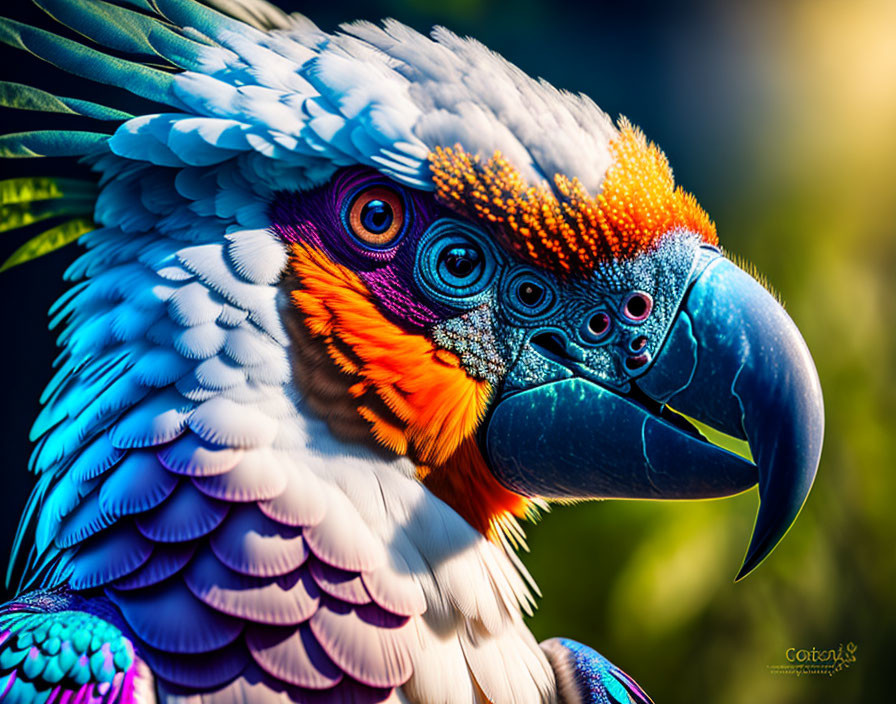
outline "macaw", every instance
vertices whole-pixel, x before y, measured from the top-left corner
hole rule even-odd
[[[332,35],[258,0],[35,1],[54,18],[93,42],[87,45],[10,19],[0,22],[0,39],[79,77],[131,91],[146,107],[137,113],[16,84],[0,86],[3,104],[105,120],[109,131],[30,131],[0,137],[4,157],[75,156],[90,164],[97,181],[21,178],[0,183],[0,198],[22,223],[64,214],[76,216],[25,244],[8,266],[78,238],[86,249],[66,272],[73,285],[50,311],[62,351],[32,432],[35,484],[13,550],[24,558],[19,596],[0,608],[0,699],[11,704],[291,702],[522,703],[648,702],[636,682],[589,647],[561,637],[538,644],[524,623],[536,590],[514,550],[524,538],[519,523],[553,501],[605,498],[690,499],[730,496],[758,484],[760,505],[741,577],[767,556],[795,519],[813,483],[821,449],[823,416],[820,382],[801,334],[773,296],[720,250],[715,226],[693,196],[676,186],[665,154],[626,119],[613,121],[589,99],[532,79],[477,42],[438,28],[428,38],[395,21],[348,24]],[[748,443],[752,460],[707,441],[694,422]]]

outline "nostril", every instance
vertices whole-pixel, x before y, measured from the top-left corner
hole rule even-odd
[[[629,357],[625,361],[625,365],[628,370],[633,371],[643,367],[649,360],[649,356],[645,354]]]
[[[634,322],[640,322],[645,320],[649,315],[653,306],[653,298],[646,292],[637,291],[629,294],[622,306],[622,311],[625,317]]]
[[[535,347],[548,352],[552,355],[562,358],[568,358],[567,347],[565,340],[558,334],[554,332],[545,332],[537,335],[532,338],[531,343]]]
[[[641,352],[647,345],[648,339],[644,336],[636,336],[630,343],[630,348],[632,352]]]

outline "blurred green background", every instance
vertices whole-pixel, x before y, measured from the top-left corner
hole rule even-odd
[[[587,642],[632,674],[660,704],[695,702],[790,704],[890,701],[896,680],[891,663],[896,647],[896,513],[890,503],[896,495],[896,353],[896,235],[896,3],[886,0],[668,4],[616,3],[565,4],[554,0],[359,0],[346,2],[281,2],[285,7],[302,11],[330,31],[344,20],[393,16],[423,31],[437,23],[479,39],[530,73],[569,90],[586,92],[613,116],[625,114],[666,150],[680,184],[693,192],[717,223],[724,247],[754,264],[780,294],[813,351],[825,394],[827,415],[825,449],[815,486],[796,525],[769,559],[744,582],[733,584],[758,505],[755,491],[727,501],[675,503],[607,502],[558,508],[529,530],[531,553],[525,560],[545,595],[531,625],[539,639],[559,634]],[[19,371],[5,381],[7,397],[20,403],[4,405],[5,438],[9,438],[2,522],[4,536],[12,532],[31,480],[24,475],[25,431],[35,414],[38,392],[48,378],[53,339],[43,329],[43,312],[63,288],[57,277],[72,254],[63,252],[42,267],[10,272],[0,282],[5,321],[4,368]],[[785,663],[786,648],[835,648],[850,641],[858,645],[856,663],[831,677],[773,675],[767,666]],[[5,242],[2,256],[16,243]]]

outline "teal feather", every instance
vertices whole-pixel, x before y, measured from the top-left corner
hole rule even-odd
[[[38,5],[59,22],[103,46],[119,51],[134,54],[142,54],[164,59],[183,68],[196,69],[202,64],[196,60],[196,56],[208,48],[184,37],[158,20],[143,14],[105,2],[98,1],[86,3],[69,0],[34,0]]]
[[[39,477],[36,485],[30,496],[22,513],[22,518],[17,529],[11,550],[5,578],[5,586],[9,588],[16,565],[25,539],[30,533],[29,529],[33,524],[33,520],[37,510],[53,484],[53,476],[48,472]]]
[[[29,86],[12,82],[0,81],[0,106],[8,107],[17,109],[77,115],[99,120],[120,121],[130,119],[134,116],[126,112],[84,100],[53,95],[45,91]]]
[[[60,685],[64,690],[74,690],[88,683],[100,685],[117,681],[134,666],[135,656],[132,644],[120,629],[94,614],[73,610],[62,610],[49,613],[33,612],[27,604],[18,604],[0,616],[0,631],[8,632],[8,636],[0,645],[0,692],[11,686],[3,699],[4,703],[34,704],[45,700]]]
[[[206,4],[215,8],[247,24],[262,30],[288,28],[290,18],[278,8],[266,2],[260,2],[256,0],[206,0]]]
[[[84,131],[62,130],[44,130],[0,135],[0,158],[27,158],[49,156],[82,156],[98,152],[104,148],[110,137],[108,134]]]
[[[160,13],[175,25],[183,27],[193,27],[208,37],[216,39],[225,31],[229,31],[258,40],[265,35],[244,23],[227,16],[193,0],[153,0],[154,12]]]
[[[123,88],[134,94],[155,102],[177,106],[179,102],[173,92],[174,75],[141,64],[110,56],[58,35],[18,22],[0,17],[0,41],[14,47],[25,50],[65,71],[96,82]]]
[[[609,696],[611,696],[615,702],[619,702],[619,704],[630,704],[632,700],[625,688],[613,675],[610,670],[605,670],[600,673],[602,683],[606,690]]]

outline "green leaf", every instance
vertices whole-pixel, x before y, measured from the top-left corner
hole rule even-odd
[[[95,199],[98,190],[96,184],[89,181],[74,179],[46,177],[24,177],[4,180],[0,181],[0,206],[49,199],[65,198],[84,199]]]
[[[54,227],[36,236],[17,249],[0,267],[0,273],[14,266],[36,259],[52,252],[76,240],[82,235],[95,229],[95,225],[88,219],[79,218],[70,220]]]
[[[64,199],[13,203],[6,205],[0,206],[0,233],[28,226],[34,223],[57,216],[90,215],[93,209],[93,200]]]

